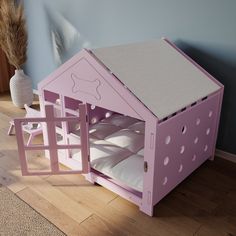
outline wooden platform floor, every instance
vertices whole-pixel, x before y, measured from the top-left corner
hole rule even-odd
[[[68,235],[87,235],[91,236],[122,235],[141,235],[170,236],[174,235],[183,236],[197,235],[198,236],[231,236],[236,235],[236,165],[232,163],[216,157],[214,162],[209,161],[205,163],[158,204],[155,208],[155,217],[149,217],[139,211],[138,207],[113,193],[98,185],[93,185],[86,181],[82,175],[64,176],[22,177],[21,174],[18,159],[15,136],[7,136],[8,123],[11,117],[23,116],[24,110],[16,108],[13,106],[8,95],[0,95],[0,183],[5,185],[24,201]]]

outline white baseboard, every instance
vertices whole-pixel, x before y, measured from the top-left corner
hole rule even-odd
[[[229,153],[221,150],[220,149],[216,149],[215,154],[215,156],[219,157],[223,159],[225,159],[234,163],[236,163],[236,154]]]

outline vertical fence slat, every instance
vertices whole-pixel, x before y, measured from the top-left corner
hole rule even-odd
[[[57,145],[56,132],[54,118],[54,111],[53,106],[47,105],[45,106],[46,116],[47,131],[48,143],[50,148],[49,151],[51,168],[52,174],[58,172],[59,170],[58,156]]]
[[[24,147],[25,146],[24,141],[22,129],[22,122],[19,120],[15,120],[17,121],[14,121],[15,128],[17,141],[18,146],[19,158],[20,163],[21,167],[22,175],[28,175],[28,170],[26,158],[26,155]]]
[[[85,104],[81,104],[79,105],[80,123],[81,145],[82,163],[82,167],[83,173],[88,173],[89,171],[89,148],[88,143],[89,145],[88,128],[88,122],[87,113],[87,109]]]

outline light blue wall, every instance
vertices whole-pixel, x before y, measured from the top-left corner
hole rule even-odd
[[[66,48],[61,48],[61,60],[64,61],[79,51],[82,46],[93,47],[91,48],[148,40],[158,38],[164,36],[173,41],[190,56],[225,85],[225,92],[220,130],[217,147],[229,152],[236,153],[236,101],[235,97],[236,89],[236,30],[235,26],[236,20],[236,0],[230,0],[112,0],[39,0],[35,1],[31,0],[25,0],[25,7],[28,25],[29,39],[28,56],[28,60],[25,67],[27,72],[33,79],[35,89],[38,82],[50,73],[58,66],[58,62],[53,54],[51,33],[56,32],[69,38],[67,44]]]

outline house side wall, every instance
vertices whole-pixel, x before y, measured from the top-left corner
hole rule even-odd
[[[193,171],[201,165],[205,161],[211,157],[215,149],[215,137],[217,130],[217,121],[219,117],[219,111],[220,101],[222,98],[220,90],[218,92],[190,107],[178,114],[159,124],[157,128],[156,146],[157,150],[157,154],[154,166],[155,171],[154,176],[154,191],[153,206],[157,203],[177,185],[182,181]]]
[[[42,117],[45,117],[45,106],[43,92],[41,91],[39,91],[39,100],[40,110]],[[43,139],[45,147],[47,144],[48,146],[48,138],[47,131],[47,127],[46,123],[41,123],[43,130]],[[49,152],[48,150],[45,150],[45,157],[49,158],[50,157]]]

